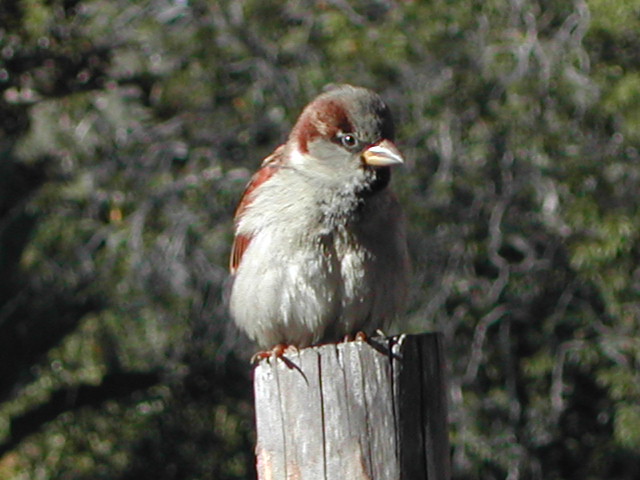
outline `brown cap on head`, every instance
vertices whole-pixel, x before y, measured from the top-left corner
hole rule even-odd
[[[330,139],[341,133],[351,133],[355,134],[363,146],[368,146],[385,139],[393,142],[394,134],[394,126],[389,109],[379,95],[372,91],[364,88],[345,84],[332,86],[306,106],[293,129],[291,135],[296,137],[301,151],[306,152],[308,143],[319,137],[324,137]]]

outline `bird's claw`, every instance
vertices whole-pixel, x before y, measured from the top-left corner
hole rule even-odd
[[[284,355],[286,351],[290,349],[297,353],[298,349],[293,345],[287,345],[282,343],[275,345],[271,350],[265,350],[256,352],[251,358],[250,362],[254,365],[265,359],[269,360],[272,359],[284,359]]]
[[[358,331],[355,335],[350,334],[346,334],[343,338],[342,340],[344,343],[349,342],[355,341],[362,342],[366,342],[368,341],[368,337],[366,333],[362,331]]]

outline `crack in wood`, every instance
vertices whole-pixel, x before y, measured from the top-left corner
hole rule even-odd
[[[318,378],[320,398],[321,425],[322,437],[322,445],[323,467],[323,479],[327,480],[327,463],[326,440],[326,433],[325,410],[324,399],[322,367],[322,359],[321,355],[317,355]]]
[[[259,480],[449,480],[449,447],[447,434],[445,377],[442,340],[438,334],[396,336],[376,343],[350,342],[303,349],[294,357],[295,362],[261,362],[256,368],[255,376],[258,470]]]

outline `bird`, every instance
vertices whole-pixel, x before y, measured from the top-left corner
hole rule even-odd
[[[406,307],[411,269],[406,237],[406,221],[400,203],[390,187],[391,169],[404,163],[405,159],[394,142],[394,125],[389,108],[378,94],[366,88],[343,84],[327,88],[303,109],[285,142],[264,159],[260,167],[247,184],[234,216],[234,239],[230,255],[231,287],[229,302],[230,313],[237,326],[265,352],[337,342],[386,328]]]

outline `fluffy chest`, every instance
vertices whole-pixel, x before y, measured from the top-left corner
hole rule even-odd
[[[238,221],[236,228],[236,233],[252,238],[260,234],[265,230],[282,237],[286,243],[304,238],[310,243],[309,247],[314,248],[317,243],[324,245],[325,238],[333,235],[341,229],[348,229],[350,224],[357,223],[363,199],[357,192],[357,184],[363,180],[358,176],[345,184],[335,184],[322,178],[311,178],[294,169],[285,169],[257,189],[251,203]]]
[[[251,278],[254,290],[265,297],[269,296],[282,304],[287,304],[293,297],[302,302],[309,299],[335,314],[336,308],[349,310],[355,305],[364,305],[377,291],[389,287],[377,277],[402,275],[403,252],[396,248],[398,219],[390,216],[386,193],[365,200],[357,196],[339,192],[328,202],[304,195],[301,191],[282,197],[282,191],[270,190],[259,198],[266,202],[248,210],[238,225],[238,232],[251,238],[250,244],[237,273],[238,278]],[[322,297],[324,301],[316,301],[316,297]],[[268,204],[270,209],[259,208]]]

